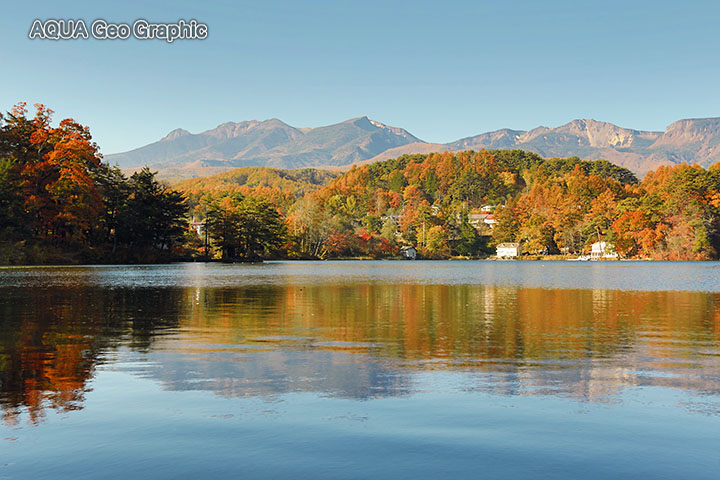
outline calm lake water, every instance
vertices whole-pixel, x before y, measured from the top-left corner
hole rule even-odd
[[[282,262],[259,265],[203,265],[0,268],[0,478],[215,478],[627,478],[720,479],[720,263],[548,262]]]

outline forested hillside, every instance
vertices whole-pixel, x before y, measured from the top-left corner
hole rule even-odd
[[[261,167],[243,168],[210,177],[183,182],[171,188],[157,181],[153,172],[146,168],[128,177],[103,162],[87,128],[67,118],[53,128],[50,110],[40,104],[31,119],[22,103],[0,119],[0,263],[144,262],[219,258],[226,260],[273,258],[396,257],[403,246],[413,246],[423,258],[480,257],[491,255],[498,243],[517,242],[525,255],[583,254],[597,241],[611,242],[621,257],[681,260],[715,259],[720,251],[720,166],[681,165],[658,168],[639,181],[631,171],[604,161],[585,161],[576,157],[547,159],[521,150],[468,151],[453,153],[408,155],[354,168],[343,174],[312,169],[284,170]]]
[[[304,169],[288,170],[277,169],[268,167],[245,167],[208,177],[203,177],[184,181],[174,185],[174,188],[185,193],[191,208],[197,207],[203,196],[209,195],[213,196],[238,194],[264,197],[286,212],[297,199],[318,190],[340,175],[340,173],[308,168]]]
[[[596,241],[612,242],[622,257],[665,259],[716,259],[720,243],[720,164],[706,170],[698,166],[682,165],[661,168],[648,174],[640,183],[630,171],[603,161],[583,161],[576,158],[544,160],[533,153],[506,150],[407,156],[354,169],[313,196],[314,207],[330,218],[320,223],[334,225],[333,241],[327,247],[337,250],[338,239],[351,244],[356,236],[379,235],[391,244],[399,242],[416,245],[428,257],[490,253],[493,246],[502,242],[519,242],[525,254],[584,253]],[[491,212],[490,218],[483,215],[483,210]],[[471,220],[483,219],[479,225]]]

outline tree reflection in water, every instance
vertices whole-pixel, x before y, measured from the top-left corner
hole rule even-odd
[[[147,375],[172,390],[207,390],[230,396],[262,396],[303,391],[360,399],[412,393],[412,376],[422,371],[451,370],[469,373],[467,390],[481,389],[507,395],[568,395],[584,401],[612,401],[615,393],[624,387],[651,385],[716,394],[720,391],[720,294],[699,292],[524,288],[515,286],[351,282],[300,284],[290,282],[232,287],[174,287],[113,288],[95,285],[0,287],[0,399],[6,424],[16,423],[24,409],[31,423],[41,421],[47,408],[65,411],[80,409],[99,365],[117,361],[116,351],[132,351],[148,362]]]

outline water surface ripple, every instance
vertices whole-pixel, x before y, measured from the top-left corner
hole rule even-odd
[[[580,262],[384,262],[275,262],[259,265],[186,264],[149,266],[37,267],[0,269],[0,406],[3,416],[0,446],[0,478],[170,478],[185,477],[308,478],[508,478],[719,478],[720,466],[720,272],[717,263]]]

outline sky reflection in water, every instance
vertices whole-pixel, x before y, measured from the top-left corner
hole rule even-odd
[[[360,477],[512,475],[599,478],[609,475],[715,479],[720,471],[720,273],[716,264],[505,262],[299,262],[254,266],[198,265],[0,269],[0,397],[4,418],[0,477],[94,477],[101,470],[109,477],[210,475]]]

